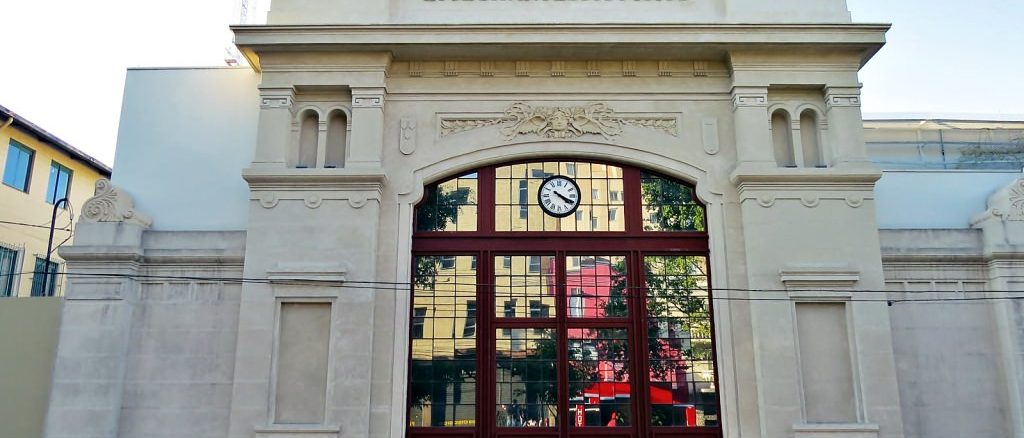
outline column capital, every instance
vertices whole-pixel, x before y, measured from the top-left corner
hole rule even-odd
[[[825,87],[825,98],[827,109],[831,109],[835,107],[861,107],[861,86],[851,87],[849,86],[837,87]]]
[[[264,88],[259,88],[261,103],[261,108],[266,109],[286,108],[290,109],[294,103],[295,91],[293,87],[270,87]]]
[[[732,90],[732,102],[734,111],[742,107],[753,107],[755,108],[768,106],[768,87],[736,86]]]
[[[351,89],[352,97],[352,108],[381,108],[384,106],[386,93],[386,89],[382,87],[354,87]]]

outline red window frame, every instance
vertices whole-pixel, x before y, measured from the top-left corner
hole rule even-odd
[[[562,160],[555,158],[500,163],[460,174],[478,173],[477,231],[414,231],[412,246],[413,264],[418,256],[469,255],[477,257],[477,295],[476,302],[477,394],[476,425],[472,427],[406,427],[408,438],[432,438],[535,437],[564,438],[590,436],[613,438],[653,437],[717,438],[722,436],[721,402],[719,398],[719,427],[658,427],[650,425],[647,347],[646,288],[629,297],[629,318],[580,319],[567,317],[566,257],[573,255],[626,255],[629,283],[635,285],[645,285],[643,256],[669,255],[710,257],[708,233],[704,231],[643,231],[641,175],[646,172],[690,187],[694,186],[663,175],[622,164],[591,161],[585,162],[622,167],[623,173],[625,231],[558,231],[517,232],[495,231],[495,169],[515,164]],[[553,428],[500,428],[495,425],[495,330],[504,328],[550,328],[556,331],[558,339],[559,425]],[[629,335],[631,376],[632,426],[625,428],[576,428],[569,426],[568,393],[566,385],[568,370],[567,330],[572,328],[627,328]],[[493,277],[496,258],[508,255],[555,255],[558,290],[555,318],[541,320],[526,318],[501,318],[495,316]],[[712,340],[711,347],[716,387],[720,389],[715,334],[713,293],[710,286],[712,273],[708,272],[709,313]],[[706,224],[706,208],[695,197],[694,201],[704,210]],[[438,183],[458,177],[454,175]],[[407,415],[412,406],[405,406]]]

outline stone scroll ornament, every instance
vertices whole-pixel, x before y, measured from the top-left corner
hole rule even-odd
[[[95,183],[95,195],[84,203],[81,220],[88,222],[129,222],[148,227],[152,224],[152,219],[136,211],[132,197],[114,185],[108,179],[100,179]]]
[[[588,134],[599,135],[608,140],[621,134],[625,125],[659,130],[677,137],[677,121],[675,117],[632,117],[620,116],[605,103],[594,103],[583,106],[559,107],[533,107],[524,103],[516,103],[506,110],[503,116],[497,117],[463,118],[446,118],[441,120],[441,137],[490,126],[500,125],[500,131],[507,141],[519,136],[532,134],[551,139],[573,139]]]

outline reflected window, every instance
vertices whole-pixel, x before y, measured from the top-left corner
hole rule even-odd
[[[682,256],[649,256],[644,258],[646,277],[648,325],[648,355],[651,426],[718,427],[718,396],[716,388],[708,288],[707,261],[704,257]]]
[[[568,302],[568,315],[573,318],[604,318],[628,316],[628,287],[626,279],[626,256],[604,255],[591,256],[582,255],[566,257],[566,286],[570,292]]]
[[[556,161],[528,163],[497,167],[495,171],[495,231],[539,231],[543,232],[558,231],[625,231],[625,222],[620,218],[610,219],[609,210],[612,206],[623,205],[622,198],[610,199],[610,192],[624,193],[623,171],[621,167],[593,163]],[[570,176],[580,187],[582,198],[576,215],[563,218],[555,218],[544,213],[537,200],[537,193],[543,180],[554,175]]]
[[[631,399],[632,389],[630,377],[629,344],[627,330],[615,328],[608,329],[568,329],[569,414],[575,419],[571,426],[578,427],[625,427],[631,425]]]
[[[476,269],[472,268],[474,256],[454,256],[454,262],[450,266],[444,261],[446,256],[416,256],[413,286],[413,310],[410,392],[410,426],[470,427],[476,424],[476,384],[477,364],[475,319],[469,323],[471,307],[475,315],[476,295]],[[463,323],[463,330],[456,332],[456,323]]]
[[[477,231],[478,176],[476,172],[460,177],[427,187],[425,193],[425,201],[417,208],[416,223],[416,231]]]
[[[705,231],[705,221],[704,208],[696,200],[692,188],[677,182],[645,172],[641,177],[642,206],[644,213],[643,231]]]
[[[507,318],[553,318],[552,312],[538,310],[545,308],[554,308],[556,300],[556,293],[554,273],[555,265],[555,257],[550,255],[540,256],[515,255],[517,256],[495,256],[494,290],[496,307],[495,316]],[[516,303],[523,303],[527,308],[518,308]],[[509,261],[507,268],[504,263],[505,259]]]
[[[554,427],[558,425],[557,405],[558,399],[557,350],[557,338],[553,329],[536,328],[527,330],[520,329],[505,331],[499,329],[496,333],[495,351],[496,365],[495,380],[496,426],[506,428]]]

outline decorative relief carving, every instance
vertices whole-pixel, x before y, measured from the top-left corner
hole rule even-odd
[[[258,201],[261,206],[266,209],[271,209],[277,206],[279,202],[278,198],[275,194],[266,192],[260,194]]]
[[[756,198],[757,203],[764,208],[770,208],[774,205],[776,200],[775,196],[767,194],[762,194]]]
[[[737,94],[733,96],[733,104],[734,110],[743,107],[767,107],[767,94]]]
[[[493,61],[482,61],[480,64],[480,76],[485,77],[493,77],[494,75],[495,65]]]
[[[718,122],[717,118],[704,118],[701,122],[701,127],[704,150],[708,155],[716,155],[720,150],[720,146]]]
[[[348,203],[352,208],[359,209],[365,206],[368,202],[368,198],[364,196],[354,196],[348,198]]]
[[[852,195],[846,197],[845,200],[848,206],[852,208],[858,208],[864,205],[864,198],[860,196]]]
[[[458,63],[454,61],[446,61],[444,64],[444,76],[449,77],[457,77],[459,74],[458,67]]]
[[[418,61],[410,61],[409,66],[409,77],[422,77],[423,73],[423,63]]]
[[[802,205],[808,208],[814,208],[818,206],[820,202],[819,198],[816,194],[812,193],[806,193],[801,196],[800,200]]]
[[[261,100],[261,108],[265,109],[269,109],[288,108],[291,106],[291,98],[287,97],[279,96],[275,96],[273,97],[263,97]]]
[[[137,224],[147,227],[152,224],[152,219],[136,211],[131,196],[119,189],[106,179],[99,179],[95,185],[95,195],[83,204],[82,220],[89,222],[128,222]]]
[[[637,65],[636,61],[622,61],[622,72],[623,76],[629,77],[633,77],[637,76]]]
[[[443,118],[440,123],[441,137],[494,125],[502,125],[501,132],[508,141],[520,135],[533,134],[552,139],[566,139],[577,138],[586,134],[600,135],[607,139],[620,135],[626,126],[659,130],[673,136],[678,136],[677,119],[673,117],[631,117],[618,115],[605,103],[595,103],[584,106],[562,107],[532,107],[524,103],[516,103],[506,110],[504,116],[469,118]]]
[[[357,95],[353,96],[352,103],[353,108],[382,108],[384,103],[384,97],[382,93],[377,95]]]
[[[1020,215],[1024,215],[1024,179],[1018,179],[1014,184],[1010,186],[1009,193],[1009,201],[1011,208],[1016,210],[1016,214]]]
[[[826,101],[828,108],[839,107],[860,107],[860,95],[828,95]]]
[[[321,206],[323,201],[322,197],[316,194],[311,194],[304,198],[304,205],[308,208],[315,209]]]
[[[527,61],[517,61],[515,65],[515,76],[520,77],[529,77],[530,63]]]
[[[708,77],[708,61],[693,61],[693,77]]]
[[[492,119],[442,119],[440,125],[442,137],[476,129],[499,124],[503,122],[504,120],[500,118],[494,118]]]
[[[601,76],[601,68],[600,61],[587,61],[586,68],[586,76],[591,77],[597,77]]]
[[[405,118],[400,121],[400,135],[399,148],[402,153],[406,155],[410,155],[416,151],[416,137],[417,121],[414,119]]]

